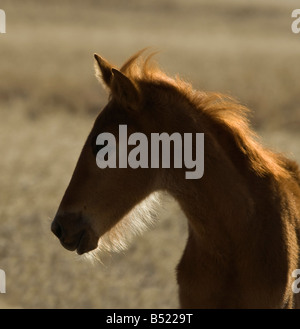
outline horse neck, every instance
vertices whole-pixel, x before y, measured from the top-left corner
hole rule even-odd
[[[187,131],[191,131],[204,133],[205,142],[204,161],[204,176],[200,179],[185,179],[184,171],[174,170],[166,170],[166,175],[163,179],[165,189],[177,200],[188,219],[190,234],[199,239],[203,244],[212,246],[216,249],[223,249],[227,239],[236,240],[240,239],[245,226],[245,220],[247,223],[253,212],[253,196],[249,188],[249,181],[251,178],[251,174],[248,175],[249,168],[241,161],[240,165],[245,165],[245,167],[238,169],[237,164],[232,161],[232,158],[239,160],[240,156],[238,150],[232,149],[230,141],[224,141],[220,143],[219,133],[201,113],[195,114],[196,109],[191,107],[182,107],[179,117],[183,117],[182,111],[186,112],[190,120],[186,119],[185,123],[190,125],[183,128]],[[239,232],[239,236],[234,236],[234,232]],[[177,121],[175,116],[174,120]]]

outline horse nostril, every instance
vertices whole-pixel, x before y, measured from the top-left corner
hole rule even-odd
[[[52,222],[51,229],[51,230],[57,237],[59,240],[62,236],[62,229],[60,224],[55,220]]]

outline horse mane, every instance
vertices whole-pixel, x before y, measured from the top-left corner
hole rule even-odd
[[[262,146],[257,135],[250,126],[249,119],[250,110],[231,97],[220,93],[198,91],[194,90],[191,84],[183,80],[177,76],[173,79],[160,69],[156,62],[152,60],[156,53],[152,53],[146,57],[142,55],[146,49],[144,49],[131,56],[125,63],[120,70],[136,83],[144,82],[170,86],[174,90],[173,94],[179,93],[203,115],[210,121],[229,136],[243,156],[247,158],[253,171],[260,177],[272,176],[276,179],[291,177],[291,174],[295,175],[295,170],[291,160],[286,159],[283,155],[274,152]]]
[[[258,176],[262,177],[271,176],[277,179],[291,177],[288,169],[288,162],[291,161],[281,155],[276,153],[271,150],[264,147],[259,140],[258,136],[250,126],[249,117],[250,110],[229,96],[216,93],[206,93],[206,97],[202,96],[198,103],[202,109],[203,113],[207,116],[224,131],[230,136],[237,148],[244,157],[248,159],[251,168]]]

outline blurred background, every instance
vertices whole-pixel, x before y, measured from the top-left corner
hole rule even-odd
[[[300,161],[300,34],[293,34],[291,12],[299,6],[299,1],[184,0],[123,1],[119,0],[104,1],[88,0],[41,1],[1,0],[0,8],[6,11],[6,34],[0,34],[0,266],[6,273],[6,294],[0,294],[0,308],[178,308],[175,270],[186,241],[186,219],[174,201],[166,198],[155,227],[134,241],[126,252],[112,255],[102,263],[93,264],[63,249],[50,230],[50,225],[72,173],[84,142],[100,109],[107,101],[107,96],[94,77],[92,53],[96,52],[119,66],[135,52],[147,46],[160,51],[156,58],[162,68],[172,76],[178,74],[192,83],[195,88],[228,93],[253,110],[252,124],[262,137],[265,144]]]

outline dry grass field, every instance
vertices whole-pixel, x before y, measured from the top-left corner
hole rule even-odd
[[[0,6],[6,12],[7,34],[0,34],[0,266],[7,274],[6,294],[0,294],[0,308],[178,308],[175,270],[186,241],[186,220],[176,203],[167,197],[161,209],[156,226],[134,241],[126,252],[105,258],[104,264],[93,264],[62,248],[50,230],[50,224],[70,178],[82,146],[97,114],[106,102],[107,96],[93,76],[93,53],[97,52],[118,65],[139,49],[149,46],[161,51],[156,57],[162,67],[171,75],[178,74],[192,83],[195,88],[228,93],[253,110],[252,123],[266,144],[300,161],[300,36],[291,32],[291,11],[299,6],[299,1],[262,1],[156,0],[144,2],[136,0],[125,2],[120,0],[104,1],[72,1],[2,0]]]

